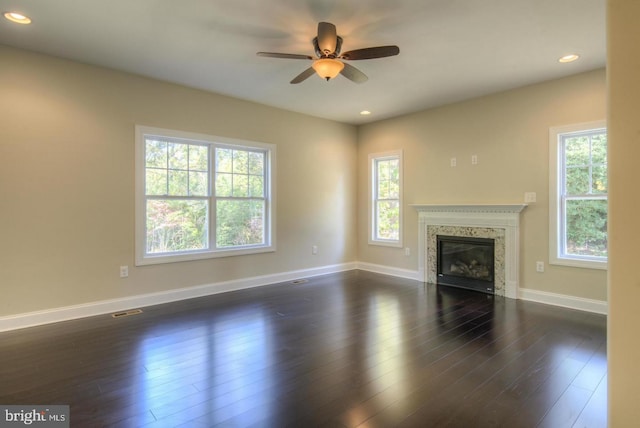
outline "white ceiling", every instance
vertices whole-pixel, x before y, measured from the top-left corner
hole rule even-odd
[[[603,67],[606,61],[605,0],[221,0],[0,0],[0,11],[17,11],[32,17],[32,25],[21,26],[0,18],[0,43],[155,78],[259,103],[351,124],[361,124],[542,81]],[[315,55],[311,41],[315,37],[319,20],[333,23],[344,40],[342,51],[382,45],[399,45],[401,54],[392,57],[349,62],[370,77],[366,83],[356,84],[341,76],[327,82],[314,75],[298,85],[289,84],[291,79],[310,66],[310,61],[258,57],[255,52],[264,51]],[[556,59],[568,53],[579,53],[581,59],[571,64],[559,64]],[[370,117],[358,115],[364,109],[372,111]]]

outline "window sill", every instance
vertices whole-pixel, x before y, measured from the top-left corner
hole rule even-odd
[[[402,242],[398,241],[387,241],[373,240],[369,240],[368,245],[380,246],[398,248],[402,248],[403,246]]]
[[[573,258],[556,258],[549,261],[550,265],[555,265],[572,267],[592,269],[603,270],[608,270],[608,265],[607,261],[603,261],[589,260]]]
[[[202,260],[226,257],[247,255],[258,254],[277,251],[276,250],[275,246],[266,246],[262,247],[252,247],[226,250],[206,251],[202,251],[177,254],[170,254],[154,255],[140,256],[136,258],[136,266],[154,265],[181,262]]]

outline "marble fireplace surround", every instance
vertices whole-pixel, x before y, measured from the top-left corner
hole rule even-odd
[[[437,253],[436,235],[463,236],[490,238],[495,239],[495,295],[513,298],[518,298],[519,274],[519,261],[520,213],[526,208],[527,204],[487,204],[453,205],[411,204],[418,211],[419,219],[418,241],[419,245],[419,276],[425,282],[436,283],[436,261]]]

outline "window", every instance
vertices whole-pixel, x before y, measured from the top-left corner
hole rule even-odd
[[[395,151],[378,154],[369,155],[369,171],[371,195],[370,204],[370,233],[369,244],[402,247],[402,151]]]
[[[274,251],[273,232],[274,193],[273,181],[275,146],[266,144],[225,139],[216,137],[138,126],[136,132],[136,259],[137,265],[171,262],[270,251]]]
[[[607,263],[607,132],[605,123],[603,121],[550,129],[550,263],[571,266],[606,269]]]

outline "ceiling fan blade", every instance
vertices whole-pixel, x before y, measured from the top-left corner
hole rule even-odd
[[[297,84],[302,82],[315,73],[315,70],[311,67],[310,67],[304,71],[294,78],[290,83],[293,84]]]
[[[257,52],[258,56],[275,58],[290,59],[305,59],[310,60],[314,59],[312,57],[308,55],[296,54],[278,53],[268,52]]]
[[[318,36],[317,34],[318,45],[323,54],[328,55],[334,53],[336,49],[337,39],[337,34],[335,25],[325,22],[319,22],[318,27]]]
[[[359,60],[380,58],[392,56],[399,54],[399,46],[391,45],[393,46],[383,46],[366,48],[354,50],[343,53],[340,57],[341,59],[350,60]]]
[[[350,65],[351,64],[344,63],[344,67],[340,73],[345,77],[352,81],[356,83],[363,83],[367,81],[368,77],[362,72],[355,67]]]

